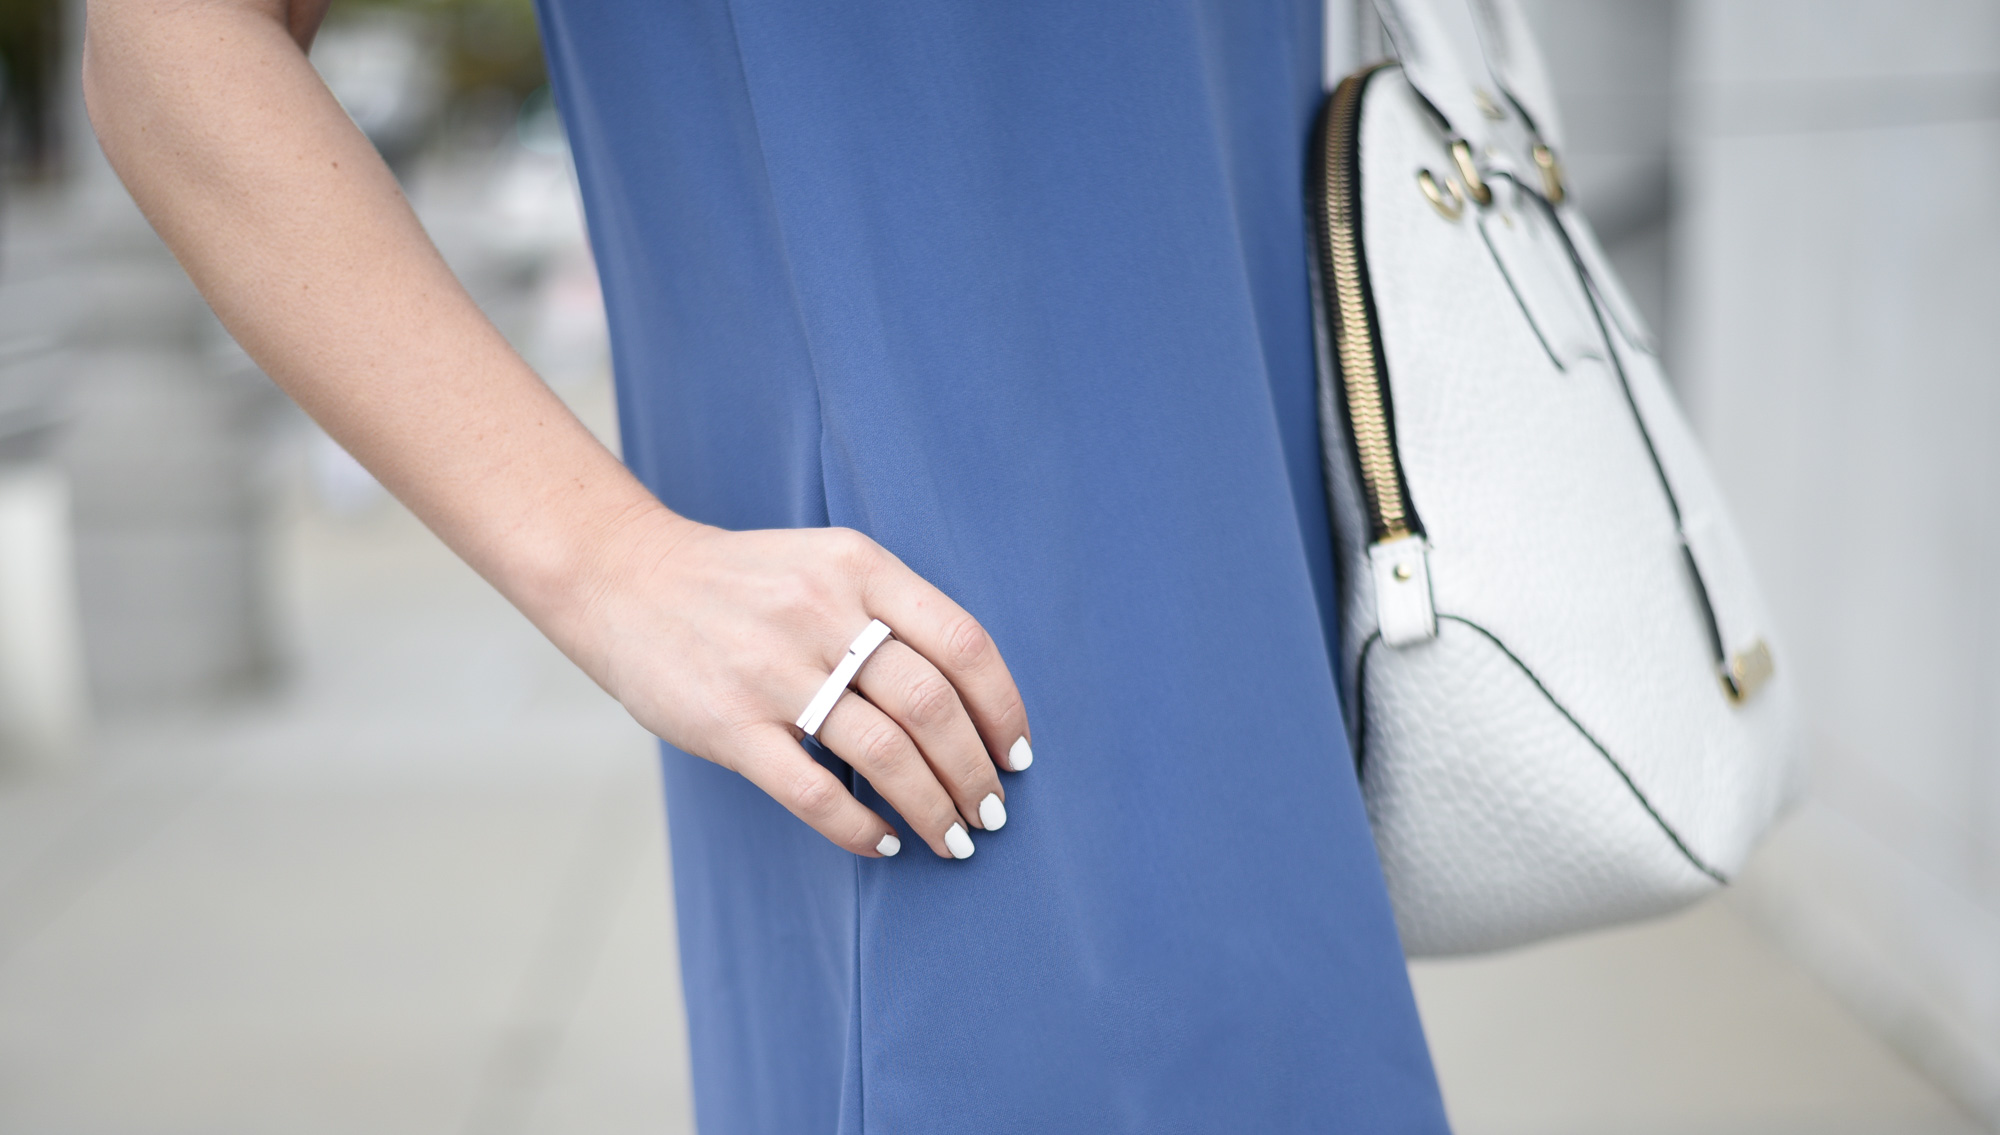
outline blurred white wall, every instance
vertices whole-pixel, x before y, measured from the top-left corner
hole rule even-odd
[[[1680,6],[1672,337],[1680,384],[1728,487],[1786,634],[1782,664],[1799,677],[1816,775],[1811,801],[1768,851],[1742,895],[1788,947],[1992,1123],[2000,1123],[2000,686],[2000,378],[1992,343],[2000,321],[2000,218],[1992,204],[2000,163],[2000,4],[1983,0],[1685,0]]]

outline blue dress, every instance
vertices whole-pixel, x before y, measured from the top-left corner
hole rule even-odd
[[[1035,765],[1007,779],[1009,822],[965,862],[940,861],[912,837],[895,859],[863,860],[832,846],[735,774],[670,749],[664,763],[698,1120],[707,1135],[1442,1132],[1447,1130],[1347,749],[1331,661],[1332,566],[1317,450],[1302,189],[1309,127],[1320,93],[1319,0],[540,0],[544,33],[607,295],[627,461],[673,509],[728,528],[847,525],[868,533],[983,620],[1011,665],[1034,723]],[[858,779],[863,802],[895,815]]]

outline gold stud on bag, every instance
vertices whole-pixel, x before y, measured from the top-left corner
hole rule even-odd
[[[1727,882],[1798,788],[1791,695],[1748,561],[1707,464],[1670,394],[1653,348],[1567,191],[1549,88],[1521,17],[1508,0],[1377,0],[1398,60],[1352,74],[1330,94],[1317,131],[1309,207],[1316,233],[1321,422],[1340,576],[1343,680],[1357,765],[1405,946],[1419,956],[1488,950],[1673,910]]]

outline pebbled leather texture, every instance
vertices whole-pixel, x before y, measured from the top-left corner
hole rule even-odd
[[[1386,357],[1399,456],[1426,535],[1437,638],[1391,647],[1379,635],[1362,498],[1334,393],[1333,362],[1322,350],[1322,411],[1341,589],[1343,669],[1368,807],[1406,948],[1413,956],[1473,952],[1666,912],[1708,893],[1733,874],[1801,785],[1789,668],[1747,567],[1703,579],[1735,638],[1751,627],[1774,647],[1777,674],[1746,703],[1731,702],[1720,680],[1708,619],[1672,504],[1699,521],[1711,557],[1746,563],[1723,498],[1639,325],[1580,215],[1556,209],[1598,292],[1564,292],[1569,253],[1539,202],[1511,190],[1448,220],[1419,192],[1416,171],[1453,169],[1445,138],[1399,70],[1377,73],[1364,99],[1361,135],[1363,245]],[[1593,308],[1605,314],[1609,337],[1579,323]],[[1665,492],[1647,447],[1647,433],[1674,494]],[[1630,403],[1609,355],[1615,351],[1631,390]],[[1539,334],[1532,308],[1556,334]]]
[[[1489,638],[1463,623],[1445,618],[1436,639],[1417,647],[1372,649],[1369,668],[1367,797],[1384,868],[1408,950],[1428,955],[1493,948],[1671,910],[1719,886],[1677,849],[1633,795],[1618,771],[1536,686],[1531,677]]]

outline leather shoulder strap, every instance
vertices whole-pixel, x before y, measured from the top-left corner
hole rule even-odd
[[[1469,0],[1478,24],[1487,67],[1511,98],[1531,118],[1540,137],[1549,145],[1561,148],[1563,137],[1553,86],[1533,34],[1516,0]]]
[[[1560,145],[1560,129],[1548,76],[1525,20],[1514,0],[1373,0],[1407,78],[1443,117],[1452,132],[1478,146],[1492,142],[1492,107],[1511,102],[1530,119],[1536,133],[1551,145]]]

